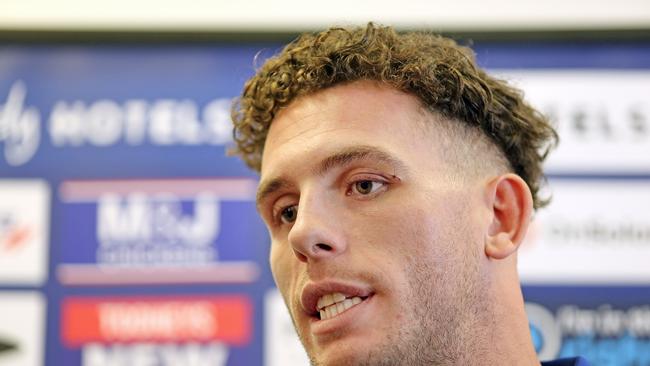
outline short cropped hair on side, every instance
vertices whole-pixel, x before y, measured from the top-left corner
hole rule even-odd
[[[267,60],[245,85],[242,95],[233,106],[232,115],[234,126],[235,154],[240,155],[249,167],[259,172],[267,133],[276,114],[297,98],[339,84],[362,80],[375,80],[417,97],[426,109],[447,118],[463,122],[469,126],[478,129],[494,143],[503,154],[513,172],[521,176],[531,189],[535,208],[543,207],[549,202],[539,197],[539,190],[544,180],[542,164],[550,149],[558,143],[557,133],[546,118],[523,100],[523,94],[503,81],[490,76],[478,67],[472,50],[444,37],[422,32],[397,33],[394,29],[369,23],[366,27],[346,28],[334,28],[318,33],[303,34],[284,48],[279,54]]]

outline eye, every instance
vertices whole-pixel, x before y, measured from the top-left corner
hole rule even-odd
[[[365,179],[367,180],[360,180],[353,183],[348,194],[368,195],[372,194],[385,187],[386,183],[384,182]]]
[[[297,214],[297,205],[294,205],[283,208],[280,213],[280,219],[284,224],[292,223],[296,220]]]

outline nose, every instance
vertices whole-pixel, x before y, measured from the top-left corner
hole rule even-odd
[[[303,195],[300,200],[296,219],[288,235],[288,240],[293,250],[296,257],[301,261],[306,263],[334,258],[345,252],[347,245],[345,239],[344,226],[340,219],[341,217],[334,204],[323,199],[310,197]]]

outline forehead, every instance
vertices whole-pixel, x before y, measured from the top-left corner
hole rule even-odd
[[[432,143],[430,134],[424,132],[425,119],[433,117],[421,111],[419,100],[413,96],[399,91],[391,87],[368,81],[363,81],[333,87],[299,98],[278,114],[271,125],[267,137],[262,160],[261,176],[278,175],[297,162],[307,163],[324,155],[357,145],[362,146],[377,146],[402,158],[420,154],[431,155]]]

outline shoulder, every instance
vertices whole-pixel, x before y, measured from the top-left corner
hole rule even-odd
[[[573,358],[566,358],[555,360],[543,362],[540,364],[543,366],[590,366],[586,359],[585,359],[581,357],[577,357]]]

